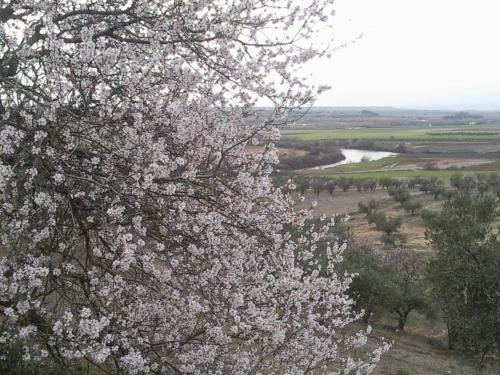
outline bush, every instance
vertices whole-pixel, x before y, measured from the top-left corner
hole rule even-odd
[[[400,188],[403,184],[402,180],[397,178],[393,178],[383,177],[379,179],[379,186],[382,186],[380,187],[388,189],[391,188]]]
[[[349,246],[344,254],[344,261],[340,266],[344,272],[357,274],[353,279],[352,283],[349,290],[349,294],[356,302],[356,309],[359,311],[364,310],[365,313],[363,317],[364,322],[368,324],[371,318],[375,315],[387,310],[390,302],[394,299],[397,287],[397,275],[394,269],[387,264],[367,245],[353,244]]]
[[[406,211],[410,212],[413,217],[416,213],[416,211],[422,207],[422,205],[420,202],[413,200],[408,200],[404,202],[402,202],[402,206]]]
[[[366,202],[366,203],[362,201],[358,202],[359,212],[366,214],[367,217],[378,208],[379,205],[377,201],[373,199],[369,200],[371,201]]]
[[[401,245],[405,242],[406,238],[403,233],[397,233],[402,223],[400,218],[389,218],[382,212],[373,211],[368,214],[368,223],[374,223],[376,227],[376,230],[383,232],[381,239],[385,245],[390,245],[394,246]]]
[[[385,233],[389,235],[392,234],[398,230],[402,223],[400,218],[389,218],[387,217],[383,214],[378,213],[373,219],[376,226],[376,229]]]
[[[389,246],[395,247],[404,245],[406,242],[406,238],[405,234],[401,233],[383,233],[381,240],[384,245]]]
[[[426,163],[423,167],[424,170],[437,170],[439,169],[436,163]]]
[[[343,160],[345,158],[340,149],[334,146],[332,142],[327,140],[315,141],[289,140],[282,140],[278,143],[280,148],[287,148],[306,151],[305,155],[298,156],[294,155],[284,155],[280,158],[279,169],[289,169],[294,170],[308,168],[323,165],[333,164]]]
[[[353,180],[349,178],[341,178],[337,181],[337,185],[341,188],[343,192],[346,192],[353,184]]]
[[[308,178],[300,176],[298,176],[295,180],[297,192],[303,195],[310,187],[311,186],[311,182]]]
[[[397,369],[396,370],[395,375],[411,375],[411,372],[408,370],[404,368],[399,368]]]
[[[317,195],[318,195],[325,190],[325,179],[320,177],[312,180],[310,184],[314,193]]]
[[[59,366],[50,358],[36,362],[37,363],[23,360],[23,347],[21,343],[15,343],[10,345],[0,346],[0,374],[3,375],[77,375],[92,374],[80,365],[73,366],[66,368]]]
[[[393,187],[389,188],[388,193],[396,202],[403,203],[409,200],[410,199],[410,195],[408,191],[404,187],[400,187],[396,188],[397,187]]]
[[[336,187],[336,185],[335,181],[331,180],[327,180],[329,181],[325,182],[325,188],[327,192],[331,195],[332,195]]]

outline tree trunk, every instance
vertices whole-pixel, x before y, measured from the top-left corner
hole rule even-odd
[[[408,313],[402,313],[404,314],[400,314],[398,321],[398,330],[404,332],[405,325],[407,321],[408,315]]]
[[[450,350],[454,350],[457,336],[457,334],[453,326],[448,322],[446,324],[447,328],[448,340],[448,349]]]
[[[366,310],[365,309],[365,314],[363,315],[362,320],[365,324],[369,324],[369,319],[370,321],[371,315],[372,315],[370,311]]]
[[[406,324],[408,316],[410,311],[402,311],[398,309],[394,309],[394,313],[395,311],[398,315],[398,325],[397,329],[402,332],[404,332],[404,328]]]

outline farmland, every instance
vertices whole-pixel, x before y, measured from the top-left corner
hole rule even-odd
[[[282,138],[288,154],[296,157],[316,155],[320,158],[328,147],[340,149],[345,148],[397,152],[395,156],[385,157],[375,160],[337,165],[332,167],[280,170],[276,175],[277,180],[295,179],[305,199],[297,202],[297,209],[312,208],[314,217],[339,215],[349,219],[340,225],[351,246],[369,246],[381,258],[385,257],[395,245],[382,235],[379,226],[360,210],[360,203],[376,202],[377,212],[391,220],[399,220],[398,238],[404,240],[400,246],[415,254],[425,263],[434,254],[426,235],[426,226],[420,213],[424,211],[440,213],[445,193],[453,190],[452,182],[458,175],[479,181],[498,181],[500,174],[500,116],[496,113],[475,114],[470,119],[448,113],[391,111],[375,116],[364,117],[355,111],[323,111],[311,113],[294,126],[283,129]],[[394,322],[394,312],[387,311],[375,314],[372,321],[376,336],[389,337],[394,340],[394,348],[383,360],[376,374],[393,374],[396,367],[405,370],[410,374],[498,374],[496,365],[480,371],[470,362],[456,353],[446,349],[446,327],[441,317],[418,311],[411,313],[404,333],[393,330]],[[410,211],[401,203],[395,201],[390,188],[381,184],[399,180],[409,199],[418,209]],[[312,145],[317,145],[319,152],[315,154]],[[326,188],[321,189],[318,185],[323,183]],[[373,181],[378,185],[372,188]],[[423,186],[430,183],[431,187]]]
[[[332,179],[346,178],[357,179],[364,179],[371,178],[375,179],[388,178],[409,178],[422,176],[423,177],[434,177],[449,181],[449,178],[461,171],[453,170],[422,170],[412,169],[408,170],[400,169],[396,170],[372,171],[340,172],[336,172],[330,173],[329,172],[317,173],[317,175],[325,176]],[[470,172],[483,174],[496,173],[496,170],[491,170],[487,168],[488,170],[479,171],[471,170]]]
[[[354,139],[378,141],[403,142],[420,142],[431,143],[454,142],[462,142],[466,143],[475,142],[488,142],[500,140],[500,131],[496,125],[474,127],[474,130],[468,130],[473,126],[468,125],[461,126],[434,128],[426,127],[422,126],[418,127],[409,127],[399,128],[395,127],[381,128],[371,128],[367,127],[347,129],[333,129],[329,130],[321,129],[291,129],[283,131],[283,135],[290,137],[308,141],[326,139],[330,139],[345,140]]]

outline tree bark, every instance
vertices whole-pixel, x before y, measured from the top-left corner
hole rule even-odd
[[[454,350],[455,348],[455,346],[457,334],[455,330],[452,325],[448,322],[446,324],[447,328],[448,342],[448,349],[450,350]]]

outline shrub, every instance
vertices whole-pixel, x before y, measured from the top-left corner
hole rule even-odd
[[[64,367],[55,363],[51,357],[42,360],[34,361],[23,359],[25,353],[22,342],[17,342],[15,343],[8,343],[0,345],[0,374],[3,375],[88,375],[87,369],[86,369],[80,365],[69,362],[66,363]]]
[[[400,218],[388,218],[383,212],[373,211],[368,214],[367,218],[369,223],[374,223],[377,230],[383,232],[381,239],[385,245],[389,245],[396,246],[401,245],[405,242],[406,238],[403,233],[397,233],[402,223]]]
[[[352,244],[346,251],[344,255],[344,261],[341,266],[341,271],[356,274],[349,290],[349,294],[356,302],[356,309],[359,311],[364,310],[363,321],[367,323],[376,315],[388,310],[389,302],[392,300],[397,287],[397,276],[393,268],[386,264],[382,260],[373,250],[369,245],[363,244]]]
[[[396,202],[403,203],[411,198],[410,197],[410,193],[403,187],[395,188],[397,187],[393,187],[389,188],[388,193]]]
[[[336,187],[336,185],[335,181],[331,180],[327,180],[329,181],[325,182],[325,188],[330,195],[332,195]]]
[[[416,213],[416,211],[422,207],[422,205],[419,201],[413,200],[408,200],[403,202],[402,201],[402,206],[406,211],[410,212],[413,217]]]
[[[373,199],[372,199],[367,202],[363,202],[363,201],[358,202],[359,212],[366,214],[367,217],[378,208],[379,205],[377,201]]]
[[[351,188],[353,184],[353,180],[349,178],[343,178],[345,177],[341,178],[337,181],[337,185],[341,188],[343,192],[345,192]]]
[[[411,372],[408,370],[404,368],[397,368],[395,374],[396,375],[411,375]]]

